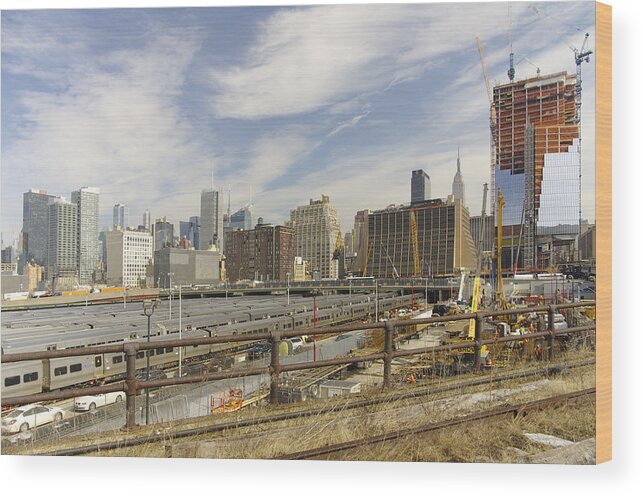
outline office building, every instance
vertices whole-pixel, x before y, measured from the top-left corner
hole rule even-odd
[[[462,176],[461,171],[461,167],[459,149],[458,147],[457,164],[457,170],[453,180],[452,189],[452,195],[454,199],[459,199],[463,206],[465,205],[465,187]]]
[[[370,210],[366,209],[357,212],[354,219],[354,226],[352,230],[352,241],[355,254],[355,258],[352,264],[351,269],[354,275],[362,276],[366,262],[368,231],[368,217],[371,212]]]
[[[143,228],[144,230],[149,232],[152,228],[151,213],[149,209],[146,209],[143,215]]]
[[[224,223],[224,239],[227,237],[228,233],[241,229],[248,230],[252,229],[255,225],[254,205],[250,203],[229,216],[229,217]]]
[[[91,284],[94,280],[94,273],[97,267],[97,263],[99,259],[99,247],[98,242],[99,230],[98,226],[99,216],[99,201],[100,189],[92,187],[83,187],[71,193],[71,200],[77,207],[77,264],[79,284]]]
[[[15,248],[11,245],[9,245],[2,249],[1,254],[1,262],[4,263],[16,263],[16,253]]]
[[[48,226],[47,279],[58,277],[68,277],[72,273],[77,275],[77,252],[78,248],[77,237],[78,233],[77,220],[77,205],[62,198],[51,198],[49,205]]]
[[[149,260],[153,258],[153,239],[151,233],[134,231],[124,231],[117,229],[106,232],[107,259],[106,281],[109,286],[135,287],[145,284],[146,276],[146,270]]]
[[[300,257],[294,257],[293,270],[290,277],[292,281],[304,281],[310,279],[308,268],[308,263]]]
[[[185,238],[190,244],[190,245],[196,249],[199,249],[200,221],[200,216],[191,216],[188,221],[180,221],[179,230],[180,237],[181,241]]]
[[[412,171],[411,188],[411,203],[422,202],[431,199],[431,187],[429,175],[421,169]]]
[[[493,119],[496,123],[493,137],[495,162],[492,172],[492,210],[497,219],[496,210],[498,191],[502,192],[505,204],[503,210],[503,231],[502,266],[506,268],[538,268],[544,258],[541,252],[550,250],[552,243],[568,243],[568,238],[578,236],[580,217],[580,166],[579,129],[576,110],[577,98],[576,76],[561,72],[496,86],[493,92]]]
[[[201,194],[201,211],[200,220],[201,224],[199,240],[199,249],[203,250],[207,250],[212,246],[216,246],[221,253],[223,246],[223,219],[222,196],[220,192],[213,189],[204,189]]]
[[[31,189],[23,194],[23,220],[22,237],[23,241],[22,248],[21,265],[32,260],[37,264],[45,267],[47,263],[47,248],[49,232],[48,216],[49,214],[49,201],[55,197],[46,193],[48,192],[44,190]]]
[[[239,230],[229,233],[228,244],[228,255],[226,255],[226,268],[229,280],[233,282],[247,279],[265,281],[286,281],[289,273],[293,277],[294,243],[295,232],[291,227],[275,226],[268,224],[258,224],[255,229],[247,230]]]
[[[179,248],[165,247],[154,252],[154,262],[153,267],[156,286],[162,288],[179,285],[215,285],[221,281],[220,269],[222,254],[212,250],[188,250]]]
[[[470,217],[470,228],[471,236],[477,253],[480,232],[481,228],[485,230],[482,234],[482,252],[492,252],[495,238],[495,229],[493,223],[493,217],[490,215],[485,215],[484,226],[482,222],[482,217],[479,215]]]
[[[154,225],[154,249],[155,251],[165,247],[170,247],[174,246],[174,225],[165,216],[161,219],[157,219]]]
[[[461,201],[450,198],[447,202],[437,199],[410,205],[392,206],[382,210],[375,211],[368,215],[368,229],[366,265],[366,275],[381,278],[443,276],[459,273],[461,269],[474,269],[476,265],[474,245],[471,237],[468,210],[462,206]],[[418,263],[419,269],[416,273],[411,222],[411,211],[415,215],[417,230]]]
[[[290,220],[289,225],[295,229],[295,256],[301,257],[310,263],[310,269],[312,273],[318,273],[321,278],[331,278],[332,274],[331,266],[338,236],[340,232],[340,228],[335,207],[330,204],[328,196],[322,195],[321,200],[310,200],[309,204],[298,207],[290,212]]]

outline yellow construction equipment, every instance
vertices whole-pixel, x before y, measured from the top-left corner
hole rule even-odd
[[[473,286],[471,312],[476,312],[479,310],[481,282],[481,277],[484,239],[485,227],[486,208],[488,185],[484,182],[483,189],[483,196],[481,218],[481,226],[477,242],[477,261],[476,272]],[[475,339],[475,319],[471,319],[469,325],[468,337],[471,339]]]
[[[504,296],[504,291],[502,273],[502,245],[503,213],[504,199],[500,188],[498,188],[497,207],[497,218],[498,222],[497,233],[497,263],[496,292],[496,304],[501,309],[508,309],[508,303]]]
[[[412,239],[411,237],[413,252],[413,258],[414,268],[413,277],[420,277],[420,266],[419,255],[418,238],[418,234],[417,223],[415,213],[412,209],[409,213],[411,229]]]

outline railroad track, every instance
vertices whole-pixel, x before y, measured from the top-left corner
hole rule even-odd
[[[420,389],[408,390],[375,398],[352,401],[341,405],[341,410],[348,410],[401,400],[429,396],[468,387],[493,384],[511,380],[537,376],[545,376],[559,373],[563,367],[570,369],[594,365],[595,359],[590,359],[566,364],[562,364],[531,370],[484,377],[455,382],[427,389],[425,386]],[[205,426],[180,430],[172,433],[172,439],[178,439],[235,429],[273,423],[335,412],[339,409],[337,404],[333,405],[260,417],[237,420]],[[167,434],[151,434],[134,438],[100,443],[33,454],[48,456],[71,456],[87,454],[95,452],[132,447],[150,443],[167,441]]]
[[[280,460],[299,460],[312,459],[327,455],[365,446],[404,438],[412,435],[423,434],[468,423],[505,415],[511,414],[515,417],[525,414],[530,411],[554,407],[561,404],[565,404],[573,400],[590,401],[595,399],[595,387],[583,390],[534,401],[507,406],[503,406],[464,416],[439,422],[430,423],[422,426],[394,431],[379,435],[371,436],[350,441],[287,454],[274,458]]]

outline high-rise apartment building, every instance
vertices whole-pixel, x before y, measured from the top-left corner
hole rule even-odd
[[[277,226],[269,224],[258,224],[255,229],[247,230],[237,230],[229,233],[227,243],[229,253],[226,257],[226,269],[229,280],[233,282],[245,279],[269,281],[273,280],[286,281],[290,272],[292,278],[294,255],[293,247],[294,243],[294,231],[291,227]]]
[[[77,273],[78,228],[77,221],[77,205],[62,198],[51,198],[49,205],[48,227],[47,264],[47,278],[67,277],[71,273]]]
[[[378,278],[439,276],[459,273],[461,268],[472,269],[476,266],[475,250],[471,236],[468,210],[464,208],[459,200],[450,200],[446,202],[436,199],[416,204],[392,207],[372,212],[368,217],[368,230],[366,268],[366,275]],[[417,231],[419,273],[415,273],[415,264],[411,223],[411,211],[415,215]]]
[[[113,286],[135,287],[141,285],[146,279],[146,269],[149,261],[153,256],[153,239],[151,234],[147,232],[131,231],[124,231],[116,229],[106,232],[107,260],[106,280],[108,285]]]
[[[223,246],[223,205],[221,192],[211,189],[204,189],[201,194],[201,213],[200,218],[201,226],[199,240],[199,249],[206,250],[215,245],[221,253]]]
[[[576,76],[561,72],[493,87],[493,119],[496,123],[493,136],[495,163],[492,172],[492,210],[497,217],[496,210],[498,191],[502,192],[505,204],[503,210],[503,232],[502,265],[507,268],[537,267],[539,258],[538,233],[555,231],[554,236],[573,236],[578,234],[580,218],[580,171],[579,128],[576,111],[577,99]]]
[[[47,263],[47,247],[49,232],[48,218],[49,212],[49,201],[55,197],[46,193],[48,192],[44,190],[31,189],[23,194],[23,220],[22,237],[23,243],[22,250],[21,265],[32,260],[37,264],[45,267]]]
[[[310,200],[308,205],[300,206],[290,212],[290,225],[295,231],[295,256],[301,257],[309,262],[311,272],[318,272],[321,278],[332,278],[332,265],[333,255],[340,231],[340,227],[335,207],[330,204],[328,196],[322,195],[321,200]]]
[[[457,166],[457,170],[453,180],[452,189],[452,194],[454,198],[459,200],[465,206],[465,187],[462,176],[461,171],[461,167],[459,149],[458,147]]]
[[[431,187],[429,175],[421,169],[412,171],[411,188],[411,203],[422,202],[431,199]]]
[[[71,200],[77,207],[77,263],[79,284],[88,284],[92,283],[99,258],[99,247],[98,243],[99,229],[98,225],[99,219],[99,198],[100,192],[99,188],[89,187],[83,187],[71,193]]]
[[[113,227],[117,227],[124,231],[126,230],[129,224],[129,209],[127,205],[120,203],[114,205],[113,210]]]

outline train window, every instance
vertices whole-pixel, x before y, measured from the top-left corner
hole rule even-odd
[[[157,348],[155,351],[156,355],[160,355],[165,353],[165,352],[164,348]]]
[[[195,349],[199,347],[199,345],[193,345],[193,349],[194,347]]]
[[[167,347],[166,349],[165,347],[165,352],[168,353],[172,353],[173,351],[173,347]]]
[[[58,367],[54,369],[54,375],[57,376],[66,375],[68,371],[67,366],[62,366],[64,367]]]
[[[136,355],[137,359],[143,358],[145,357],[145,353],[142,351],[138,351]]]
[[[20,376],[18,375],[19,376],[6,377],[4,383],[5,387],[13,386],[19,384],[20,384]]]
[[[24,383],[31,382],[38,380],[38,372],[31,372],[33,373],[28,373],[23,375],[23,381]]]
[[[115,364],[122,363],[123,361],[123,357],[120,355],[116,355],[112,357],[112,363]]]
[[[75,364],[73,364],[69,366],[70,373],[79,372],[82,370],[82,365],[79,363]]]
[[[146,356],[151,357],[153,357],[155,353],[154,354],[154,350],[148,350],[144,353],[146,353]]]
[[[94,361],[95,363],[95,367],[102,367],[102,356],[96,356]]]

